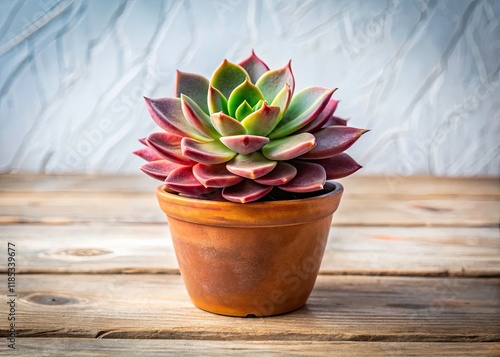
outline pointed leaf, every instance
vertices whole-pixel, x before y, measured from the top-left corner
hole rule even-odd
[[[318,116],[324,109],[331,97],[335,89],[330,89],[319,87],[310,87],[305,89],[293,97],[288,108],[283,117],[273,132],[268,136],[272,139],[286,136],[300,129],[308,124]]]
[[[259,101],[253,108],[252,107],[253,111],[257,111],[258,110],[262,107],[265,102],[264,100],[259,100]]]
[[[182,138],[178,136],[173,135],[169,133],[161,132],[157,132],[159,133],[154,133],[148,136],[146,140],[147,144],[153,149],[157,151],[162,157],[172,162],[177,164],[189,166],[192,166],[197,163],[185,157],[182,153],[181,146],[181,142]]]
[[[146,138],[139,138],[138,141],[145,146],[148,146],[146,142]]]
[[[159,180],[165,180],[168,175],[174,170],[183,166],[171,162],[166,160],[158,160],[156,161],[152,161],[145,164],[140,168],[143,172],[152,177]]]
[[[177,192],[193,195],[197,195],[206,194],[214,191],[214,188],[207,188],[202,185],[195,177],[192,171],[192,167],[179,167],[171,172],[168,176],[165,181],[165,185],[169,188]]]
[[[145,97],[146,104],[149,112],[153,119],[160,127],[168,132],[178,136],[187,136],[202,141],[212,141],[213,139],[200,133],[190,126],[184,117],[181,105],[181,100],[178,98],[165,98],[153,100]]]
[[[229,98],[234,89],[241,84],[247,79],[249,79],[248,73],[240,66],[230,62],[225,59],[220,66],[216,69],[212,76],[210,81],[210,85],[219,90],[222,95],[226,98]]]
[[[199,163],[193,167],[193,173],[196,178],[200,183],[206,187],[222,188],[225,187],[232,186],[242,181],[244,178],[233,174],[227,170],[225,163],[214,165],[207,165]]]
[[[181,104],[183,113],[186,120],[189,124],[199,132],[205,135],[216,139],[220,137],[220,135],[213,127],[210,118],[191,98],[187,96],[182,94],[181,97]]]
[[[294,77],[291,68],[291,61],[289,61],[287,65],[280,69],[268,71],[261,76],[257,82],[256,85],[261,91],[264,95],[265,99],[268,103],[272,103],[275,98],[285,85],[287,83],[290,87],[293,94],[295,84]]]
[[[283,116],[289,105],[292,96],[292,92],[291,89],[288,84],[285,84],[285,85],[282,90],[278,93],[274,99],[271,104],[273,106],[279,106],[281,110],[281,116]]]
[[[284,185],[278,186],[281,190],[289,192],[298,192],[296,193],[311,192],[321,190],[326,182],[326,174],[325,170],[321,165],[313,163],[297,161],[292,161],[292,165],[296,167],[297,171],[297,174],[291,181]]]
[[[228,114],[227,105],[227,100],[221,92],[215,88],[211,86],[209,86],[208,95],[208,105],[210,114],[221,112]]]
[[[244,82],[234,89],[228,99],[228,107],[229,115],[235,117],[236,111],[241,104],[245,101],[252,107],[257,104],[260,100],[264,100],[264,96],[258,88],[247,79]]]
[[[200,75],[184,72],[177,70],[176,74],[175,95],[176,97],[180,97],[182,93],[183,94],[188,96],[193,99],[200,108],[206,113],[208,113],[207,96],[208,91],[209,83],[208,79]]]
[[[246,130],[242,124],[237,120],[223,113],[216,113],[212,114],[210,118],[212,123],[215,128],[222,136],[241,135],[246,134]]]
[[[262,148],[262,152],[265,157],[271,160],[285,161],[293,159],[308,152],[315,147],[315,136],[309,133],[302,133],[278,139],[272,140],[271,142]]]
[[[321,128],[329,121],[336,109],[339,101],[334,99],[330,99],[330,100],[323,110],[316,118],[303,128],[298,131],[301,132],[309,132],[313,133]]]
[[[359,129],[351,127],[341,126],[331,126],[322,129],[314,133],[316,140],[316,147],[300,157],[300,159],[322,159],[331,157],[346,150],[359,139],[359,137],[369,130]]]
[[[345,119],[339,117],[333,116],[329,118],[329,120],[322,126],[325,127],[336,125],[339,125],[346,126],[349,119]]]
[[[208,142],[201,142],[190,138],[184,137],[181,142],[181,146],[183,155],[194,161],[206,164],[217,164],[226,162],[232,159],[236,154],[218,141]]]
[[[265,185],[272,186],[284,185],[295,177],[297,173],[297,169],[293,165],[279,161],[277,165],[271,172],[266,175],[255,180],[255,182]]]
[[[232,159],[226,166],[229,171],[237,175],[248,178],[253,179],[261,177],[269,173],[276,167],[277,163],[276,161],[271,161],[267,159],[259,152],[255,152],[250,154],[246,155],[239,154]]]
[[[247,135],[237,135],[233,136],[229,136],[221,137],[220,141],[231,150],[240,154],[249,154],[256,151],[261,149],[265,145],[269,143],[269,138],[261,136]]]
[[[227,200],[233,202],[242,203],[246,203],[255,201],[263,197],[269,193],[272,189],[272,187],[258,184],[251,180],[245,180],[234,186],[224,188],[222,191],[222,196]]]
[[[266,136],[274,129],[277,124],[279,118],[280,112],[280,107],[269,106],[265,103],[258,111],[254,112],[246,117],[241,123],[246,129],[249,134],[261,136]]]
[[[263,74],[269,70],[269,67],[259,58],[255,54],[252,49],[252,54],[246,59],[238,64],[245,69],[249,75],[252,83],[256,83],[256,82]]]
[[[320,164],[326,170],[327,180],[339,179],[350,175],[359,170],[362,166],[355,161],[352,157],[345,153],[341,153],[326,159],[315,160],[314,163]]]
[[[149,162],[152,161],[162,160],[165,159],[156,152],[156,151],[149,147],[144,147],[142,148],[134,151],[133,154],[134,154]]]
[[[239,121],[241,122],[243,119],[254,111],[252,107],[250,106],[246,100],[245,99],[236,110],[235,114],[235,118]]]

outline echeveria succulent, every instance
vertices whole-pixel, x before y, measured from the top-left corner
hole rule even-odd
[[[331,97],[336,89],[313,86],[294,94],[295,83],[290,63],[280,69],[272,70],[253,53],[238,65],[224,60],[209,80],[199,75],[177,71],[175,98],[145,99],[149,112],[153,119],[164,131],[151,134],[147,138],[139,140],[146,146],[134,153],[148,161],[141,169],[147,174],[164,182],[168,188],[183,195],[209,199],[224,199],[229,201],[245,203],[262,199],[286,199],[298,194],[321,191],[326,181],[348,176],[362,167],[343,151],[350,147],[366,130],[346,126],[346,120],[334,116],[338,101]]]

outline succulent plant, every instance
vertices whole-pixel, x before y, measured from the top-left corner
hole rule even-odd
[[[164,181],[167,188],[180,194],[199,198],[230,201],[243,203],[268,199],[287,199],[307,193],[321,191],[326,181],[348,176],[362,167],[344,152],[367,130],[348,127],[345,120],[333,115],[339,102],[331,97],[335,90],[316,86],[307,88],[294,95],[295,82],[290,62],[281,69],[272,70],[252,51],[251,55],[239,64],[224,60],[209,80],[200,75],[177,71],[175,98],[145,99],[150,114],[156,124],[165,131],[153,133],[140,141],[145,147],[133,153],[148,161],[140,170],[154,178]]]

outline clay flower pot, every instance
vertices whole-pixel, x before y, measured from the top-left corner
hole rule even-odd
[[[198,308],[218,314],[234,316],[266,316],[280,314],[296,310],[305,304],[314,286],[326,245],[333,215],[339,204],[344,188],[338,183],[328,182],[322,194],[311,198],[277,201],[257,202],[244,204],[187,198],[166,191],[164,185],[157,188],[157,196],[162,210],[166,213],[180,270],[191,300]]]

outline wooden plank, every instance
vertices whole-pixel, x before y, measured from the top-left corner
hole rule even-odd
[[[156,187],[162,183],[143,174],[133,175],[51,175],[29,174],[4,174],[0,176],[0,192],[36,192],[40,193],[61,192],[81,192],[79,193],[98,192],[141,193],[154,192]]]
[[[488,200],[496,200],[500,199],[500,177],[476,177],[472,178],[454,177],[414,176],[402,176],[387,174],[380,176],[371,176],[355,175],[339,180],[346,188],[347,194],[356,197],[366,195],[373,197],[390,195],[391,198],[407,199],[424,198],[461,199],[466,198]]]
[[[380,341],[403,342],[500,342],[500,278],[477,278],[473,279],[342,276],[320,276],[308,304],[295,312],[271,318],[248,319],[219,316],[194,308],[189,300],[179,275],[70,275],[38,275],[19,275],[17,283],[16,325],[18,337],[38,337],[137,338],[160,338],[189,340],[318,341]],[[270,310],[272,303],[266,300],[256,302],[256,308]],[[0,326],[2,337],[7,335],[6,325]],[[0,292],[4,296],[6,284],[2,284]]]
[[[412,199],[425,197],[444,198],[450,199],[467,197],[475,199],[490,200],[500,200],[500,181],[498,177],[456,178],[421,176],[413,176],[407,177],[394,175],[374,176],[357,175],[339,180],[346,188],[345,195],[362,196],[367,195],[376,196],[381,195],[385,196],[389,195],[396,199]],[[0,178],[0,192],[108,192],[133,193],[151,193],[161,183],[144,175],[119,175],[115,176],[105,175],[40,175],[2,174]]]
[[[200,355],[207,356],[263,356],[287,355],[296,356],[328,356],[347,357],[356,356],[360,357],[371,356],[428,356],[431,350],[433,356],[448,356],[452,357],[467,356],[497,356],[500,349],[500,343],[441,343],[361,342],[311,341],[302,342],[288,341],[207,341],[183,340],[156,340],[136,339],[131,340],[115,339],[65,338],[19,338],[16,356],[27,357],[50,357],[60,354],[63,350],[67,356],[145,356],[163,356],[167,355],[200,357]],[[10,352],[6,350],[0,350],[0,356],[8,356]]]
[[[404,226],[408,227],[427,226],[441,227],[456,226],[497,227],[500,221],[500,201],[451,200],[430,200],[424,199],[420,200],[404,201],[382,198],[378,200],[364,199],[346,199],[341,202],[338,212],[334,214],[333,225],[344,226]]]
[[[442,228],[420,227],[405,228],[399,227],[333,227],[330,233],[330,237],[321,268],[323,274],[400,275],[444,276],[500,276],[500,236],[498,228],[478,228],[450,227]]]
[[[95,225],[8,225],[0,227],[0,241],[15,243],[17,248],[17,269],[22,273],[165,273],[180,274],[167,223],[161,225],[123,224]],[[6,272],[6,266],[0,266],[0,272]],[[1,247],[0,252],[4,252],[6,248]]]
[[[154,193],[143,194],[121,193],[70,193],[66,192],[42,193],[2,192],[0,196],[0,224],[25,223],[66,224],[96,222],[158,223],[165,221],[164,215],[160,210]],[[343,226],[481,226],[497,226],[500,221],[500,201],[474,200],[433,200],[426,199],[416,200],[372,199],[368,198],[362,199],[342,199],[339,210],[334,214],[334,225]]]
[[[443,228],[421,227],[410,228],[392,227],[334,227],[331,231],[320,274],[435,276],[500,276],[500,236],[497,228],[466,228],[449,227]],[[23,273],[163,273],[178,274],[178,267],[167,225],[127,224],[100,225],[7,225],[0,228],[0,241],[14,243],[18,248],[18,270]],[[0,266],[0,272],[6,272],[6,266]]]

